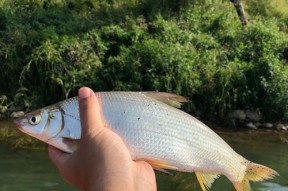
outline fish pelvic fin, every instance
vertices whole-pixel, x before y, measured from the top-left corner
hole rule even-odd
[[[203,191],[211,190],[210,189],[213,183],[220,175],[216,173],[212,173],[200,172],[195,172],[196,176],[202,190]]]
[[[187,102],[189,102],[190,101],[186,98],[185,97],[170,93],[162,92],[141,92],[145,95],[152,98],[169,105],[177,108],[181,108],[182,103]]]
[[[154,169],[161,172],[171,175],[171,174],[173,174],[168,171],[167,170],[173,170],[177,170],[178,168],[171,165],[167,163],[162,161],[152,160],[145,160],[146,162],[150,164],[153,168]],[[167,169],[166,171],[165,169],[166,169]]]
[[[249,181],[262,181],[266,179],[270,179],[274,177],[279,175],[277,172],[270,168],[263,165],[258,164],[250,162],[247,162],[247,168],[246,173],[242,181],[233,183],[234,186],[237,191],[251,191],[251,187],[250,186]]]

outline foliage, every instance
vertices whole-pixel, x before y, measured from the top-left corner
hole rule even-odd
[[[177,1],[126,0],[128,1],[88,0],[75,1],[67,0],[50,1],[46,0],[6,0],[1,3],[0,16],[0,71],[1,75],[0,86],[0,102],[3,113],[11,106],[23,106],[28,109],[44,106],[75,95],[80,86],[91,86],[95,91],[116,90],[131,90],[138,91],[153,90],[173,92],[189,97],[194,106],[192,112],[202,113],[202,117],[225,117],[229,111],[234,109],[259,108],[263,114],[277,120],[288,119],[288,76],[288,35],[282,27],[286,16],[282,15],[280,20],[275,19],[278,15],[264,14],[260,4],[257,10],[261,16],[254,18],[253,23],[243,28],[237,17],[232,4],[228,1],[209,1],[197,2],[185,0]],[[249,10],[250,17],[254,16]],[[255,6],[252,0],[251,5]]]
[[[24,148],[43,149],[47,147],[44,143],[39,141],[32,137],[25,134],[21,133],[15,128],[13,123],[10,121],[0,121],[1,128],[0,129],[0,142],[2,145],[5,144],[12,147],[13,148]]]
[[[275,18],[287,20],[288,18],[288,1],[286,0],[264,0],[260,1],[254,0],[246,0],[245,2],[248,6],[248,12],[252,15],[259,15],[277,17]]]

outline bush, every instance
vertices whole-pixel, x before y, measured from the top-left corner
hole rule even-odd
[[[240,60],[245,63],[241,66],[248,65],[243,71],[244,77],[241,84],[238,79],[234,83],[238,90],[234,94],[239,100],[233,105],[237,107],[245,107],[260,108],[261,111],[271,118],[281,118],[287,109],[288,104],[287,99],[288,93],[287,95],[288,82],[287,73],[282,70],[287,67],[284,60],[282,59],[283,55],[283,51],[288,45],[288,41],[287,34],[278,31],[279,30],[272,20],[264,23],[256,23],[239,33],[234,42],[234,49],[229,56],[232,59]]]
[[[276,17],[274,18],[286,20],[288,19],[288,1],[286,0],[264,0],[260,1],[254,0],[245,1],[245,2],[248,6],[247,7],[249,14],[254,15],[259,15],[271,17]]]
[[[166,2],[165,6],[160,6],[159,2],[139,0],[121,2],[117,1],[81,1],[75,2],[66,0],[52,1],[39,0],[29,1],[11,1],[7,0],[1,4],[0,17],[0,69],[1,73],[0,88],[0,109],[4,112],[12,105],[22,105],[29,109],[44,106],[75,95],[78,88],[85,85],[92,87],[95,91],[128,90],[140,91],[153,90],[173,92],[189,97],[193,104],[193,112],[201,112],[202,118],[225,117],[229,111],[234,109],[257,108],[268,117],[278,120],[288,118],[287,67],[288,34],[280,26],[280,21],[275,23],[275,18],[263,15],[254,19],[253,23],[243,28],[237,17],[232,4],[227,1],[220,1],[212,3],[208,1],[199,2],[181,1]]]

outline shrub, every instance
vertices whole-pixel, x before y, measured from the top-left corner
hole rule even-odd
[[[79,1],[75,2],[62,0],[56,1],[35,0],[15,1],[7,0],[1,4],[0,17],[0,70],[1,74],[0,87],[0,103],[2,112],[12,105],[23,105],[28,109],[40,107],[74,95],[80,86],[91,86],[95,91],[112,90],[153,90],[173,92],[190,98],[193,104],[193,112],[200,112],[203,118],[225,117],[228,112],[234,109],[259,108],[265,116],[278,120],[288,118],[288,108],[287,77],[288,71],[287,62],[288,36],[281,26],[280,21],[275,22],[275,16],[264,15],[257,17],[253,17],[253,23],[243,29],[237,17],[232,4],[228,1],[215,1],[191,2],[186,0],[169,2],[162,6],[157,2],[141,0],[121,1]]]

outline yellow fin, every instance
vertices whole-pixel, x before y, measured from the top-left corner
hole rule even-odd
[[[150,164],[154,169],[165,173],[172,174],[167,171],[163,169],[173,170],[177,170],[178,168],[171,165],[167,163],[162,161],[152,160],[146,160],[146,162]]]
[[[251,191],[249,181],[261,181],[265,179],[269,179],[274,177],[275,176],[279,175],[277,172],[272,169],[262,165],[250,162],[247,162],[247,168],[246,173],[242,181],[240,182],[234,182],[233,184],[236,190],[239,191]]]
[[[170,93],[160,92],[143,92],[143,94],[147,96],[157,100],[174,107],[179,108],[181,107],[182,103],[187,102],[189,102],[190,101],[186,98],[185,97]]]
[[[277,172],[270,168],[263,165],[258,164],[250,162],[247,165],[247,169],[245,178],[252,181],[261,181],[265,179],[270,179],[274,177],[280,175]]]
[[[168,175],[174,175],[172,173],[164,169],[158,168],[153,168],[156,170],[160,172],[164,173]]]
[[[214,173],[209,173],[199,172],[195,172],[197,179],[202,189],[202,191],[205,191],[210,189],[212,185],[212,183],[221,175]]]
[[[250,188],[249,180],[247,179],[243,179],[243,181],[239,183],[233,183],[234,188],[235,186],[236,191],[251,191],[251,186]]]

